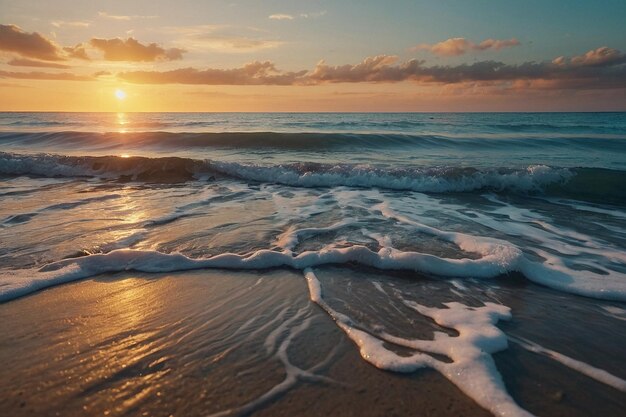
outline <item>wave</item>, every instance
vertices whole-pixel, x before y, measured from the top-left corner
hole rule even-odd
[[[0,174],[11,176],[23,175],[49,177],[97,177],[130,181],[141,181],[155,183],[172,183],[223,177],[255,182],[280,184],[297,187],[354,187],[412,191],[432,193],[491,191],[522,193],[541,193],[550,196],[613,203],[626,203],[626,191],[623,186],[626,181],[626,172],[599,168],[564,168],[534,165],[523,168],[479,168],[450,166],[402,168],[361,164],[296,163],[267,165],[174,157],[149,158],[145,157],[89,156],[79,157],[48,154],[26,155],[0,152]]]
[[[340,133],[309,132],[297,133],[265,132],[229,132],[185,133],[158,132],[117,132],[101,133],[70,131],[68,132],[0,132],[0,144],[6,146],[32,147],[39,149],[45,148],[64,150],[79,147],[83,149],[112,149],[133,147],[139,149],[149,147],[163,149],[225,148],[246,149],[320,150],[358,150],[403,149],[420,150],[424,149],[487,150],[499,149],[504,150],[544,150],[548,152],[565,147],[574,149],[624,152],[626,144],[626,135],[600,134],[569,134],[557,135],[512,133],[508,134],[464,134],[460,133],[447,135],[435,134],[361,133]]]
[[[148,158],[144,157],[92,156],[79,157],[47,154],[27,155],[4,153],[0,152],[0,174],[9,175],[26,175],[48,177],[100,177],[114,179],[169,183],[193,180],[195,176],[206,171],[206,162],[198,160],[174,157]]]
[[[301,187],[331,187],[344,186],[416,191],[421,192],[463,192],[487,189],[496,190],[539,191],[549,184],[565,182],[573,175],[569,169],[557,169],[544,166],[530,166],[524,169],[480,169],[469,167],[390,168],[384,168],[363,164],[339,164],[305,163],[282,164],[273,166],[216,161],[206,162],[216,171],[237,178],[262,182],[268,182]]]

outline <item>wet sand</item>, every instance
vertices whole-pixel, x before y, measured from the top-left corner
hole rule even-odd
[[[46,290],[0,305],[0,414],[10,416],[70,416],[99,415],[122,416],[203,416],[227,411],[262,416],[409,416],[490,416],[436,371],[424,370],[405,375],[382,371],[362,360],[356,348],[323,310],[311,302],[301,272],[288,270],[242,272],[203,270],[176,274],[125,273],[103,276]],[[597,301],[553,292],[512,276],[492,288],[469,282],[465,302],[478,304],[496,298],[512,309],[513,321],[498,324],[506,333],[525,337],[624,378],[624,334],[618,330],[624,322],[602,314]],[[539,416],[620,416],[626,406],[625,394],[510,342],[509,349],[493,356],[509,392],[522,407]],[[428,338],[436,325],[399,309],[394,313],[407,319],[400,323],[383,309],[394,307],[370,286],[373,280],[416,293],[434,305],[446,300],[450,282],[407,274],[381,272],[365,269],[326,267],[316,271],[326,290],[328,302],[338,309],[349,306],[351,314],[367,323],[369,317],[389,317],[384,325],[402,334]],[[253,402],[283,381],[289,365],[310,373],[260,402]]]

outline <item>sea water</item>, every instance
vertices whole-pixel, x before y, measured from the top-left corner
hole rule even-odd
[[[491,355],[514,344],[538,355],[544,355],[621,393],[626,392],[623,369],[603,369],[579,358],[573,358],[513,332],[507,334],[498,327],[516,315],[515,309],[499,301],[508,281],[521,278],[536,285],[537,295],[544,287],[561,293],[574,305],[581,296],[596,300],[597,312],[617,326],[623,325],[626,291],[626,113],[425,113],[421,114],[119,113],[0,113],[0,301],[7,302],[45,288],[106,273],[130,271],[153,273],[209,269],[256,270],[285,269],[301,271],[312,301],[322,308],[359,350],[364,360],[384,370],[409,373],[421,368],[435,369],[481,406],[496,415],[529,415],[508,392]],[[327,287],[356,274],[366,277],[379,270],[362,298],[347,294],[334,303],[323,298]],[[227,413],[247,413],[303,378],[318,378],[287,366],[285,384]],[[434,322],[434,336],[424,339],[406,332],[412,321],[387,307],[402,308]],[[411,284],[425,278],[440,282],[437,296]],[[293,338],[308,328],[306,315],[298,313]],[[367,306],[366,297],[375,297],[378,310],[354,314]],[[392,276],[400,271],[409,277],[399,284]],[[328,283],[317,276],[334,276]]]

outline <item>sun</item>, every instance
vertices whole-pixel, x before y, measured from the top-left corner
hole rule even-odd
[[[116,89],[114,95],[115,93],[115,97],[119,100],[123,100],[125,99],[127,95],[126,94],[123,90],[119,89]]]

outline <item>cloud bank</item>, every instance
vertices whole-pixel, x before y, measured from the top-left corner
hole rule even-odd
[[[273,63],[256,61],[239,68],[227,69],[208,69],[202,70],[187,68],[164,72],[154,71],[136,71],[118,73],[117,78],[132,83],[157,84],[254,85],[314,85],[336,83],[378,83],[411,81],[421,84],[446,84],[479,83],[488,84],[501,83],[511,86],[515,83],[526,82],[527,86],[541,86],[541,88],[574,88],[589,89],[612,88],[626,88],[626,55],[618,50],[602,46],[583,55],[569,58],[560,57],[551,62],[527,62],[520,64],[507,64],[496,61],[482,61],[470,64],[425,66],[424,61],[414,60],[399,62],[396,56],[382,55],[367,58],[359,63],[333,66],[321,61],[311,70],[285,72],[278,70]]]
[[[119,38],[107,39],[94,38],[89,41],[90,45],[104,53],[104,59],[110,61],[152,62],[162,60],[167,61],[178,60],[182,59],[185,50],[178,48],[165,49],[154,43],[145,45],[131,37],[124,40]]]
[[[78,81],[92,81],[96,79],[91,76],[86,76],[69,73],[59,73],[37,72],[18,72],[0,71],[0,78],[28,79],[35,80],[45,80]]]
[[[52,42],[36,32],[31,33],[27,33],[17,26],[13,25],[4,25],[0,24],[0,50],[10,52],[16,53],[25,57],[51,61],[56,61],[63,60],[59,47]]]
[[[475,43],[464,38],[458,37],[460,38],[451,38],[435,44],[420,44],[413,48],[414,51],[421,50],[429,51],[438,56],[458,56],[463,55],[471,51],[499,50],[520,45],[520,42],[514,38],[506,40],[487,39],[479,43]]]
[[[292,85],[299,84],[307,72],[306,70],[298,72],[282,72],[277,69],[274,64],[268,61],[263,62],[255,61],[238,68],[228,69],[212,69],[200,70],[192,68],[184,68],[165,72],[153,71],[135,71],[116,74],[118,78],[127,82],[143,84],[185,84],[208,85]]]
[[[13,66],[30,67],[51,68],[62,69],[66,69],[70,67],[67,65],[51,62],[40,61],[23,58],[15,58],[7,62],[7,65]]]
[[[312,69],[296,71],[282,71],[272,61],[254,61],[236,68],[182,68],[166,71],[127,71],[116,74],[117,79],[132,83],[151,84],[234,85],[290,85],[305,86],[340,83],[382,83],[411,82],[422,85],[443,85],[447,89],[458,89],[468,85],[475,87],[498,88],[502,91],[526,89],[548,90],[571,89],[626,89],[626,54],[616,49],[603,46],[580,55],[567,57],[560,56],[550,61],[511,64],[490,60],[454,65],[427,65],[425,61],[414,59],[403,61],[392,55],[371,56],[355,64],[333,65],[321,61]],[[165,48],[155,43],[145,44],[131,37],[106,39],[94,38],[85,43],[62,47],[36,32],[29,33],[14,25],[0,25],[0,50],[14,55],[6,64],[12,66],[64,69],[69,67],[63,62],[73,58],[90,62],[89,50],[100,50],[105,61],[150,62],[181,60],[186,51],[180,48]],[[201,26],[176,30],[197,49],[213,49],[233,51],[248,51],[275,47],[281,43],[244,37],[230,37],[223,33],[215,33],[220,27]],[[440,56],[459,56],[471,51],[498,50],[520,45],[516,39],[500,40],[488,39],[476,44],[464,38],[452,38],[433,45],[418,45],[417,49],[425,49]],[[0,78],[89,81],[97,79],[97,76],[67,73],[23,72],[1,71]]]

